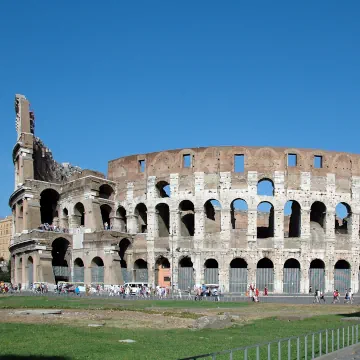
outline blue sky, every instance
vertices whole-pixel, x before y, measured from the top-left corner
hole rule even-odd
[[[181,1],[139,1],[133,2],[111,1],[26,1],[14,0],[0,2],[0,110],[1,124],[0,159],[2,167],[2,187],[0,195],[0,217],[9,214],[7,200],[13,189],[13,172],[11,153],[16,138],[14,120],[14,93],[23,93],[30,100],[36,116],[36,132],[50,148],[57,160],[106,172],[108,160],[122,156],[174,148],[216,145],[262,145],[318,148],[359,153],[358,126],[360,107],[360,46],[360,2],[356,1],[252,1]]]

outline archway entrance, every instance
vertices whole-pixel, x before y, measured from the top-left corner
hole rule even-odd
[[[30,256],[28,259],[28,282],[29,288],[33,283],[33,258]]]
[[[77,258],[74,262],[73,277],[73,281],[83,283],[84,281],[84,264],[82,260],[83,259]]]
[[[142,282],[147,283],[148,281],[148,265],[146,261],[142,259],[139,259],[135,261],[134,266],[134,281],[137,282]]]
[[[155,269],[155,279],[156,285],[158,285],[162,287],[167,287],[171,286],[171,273],[170,264],[168,259],[164,257],[160,257],[156,262]]]
[[[263,291],[266,286],[269,292],[273,292],[274,290],[274,267],[273,263],[270,259],[266,258],[264,258],[259,261],[257,265],[256,278],[256,288],[257,288],[261,291]]]
[[[325,291],[325,265],[323,261],[319,259],[316,259],[311,262],[310,266],[309,277],[309,286],[311,286],[313,291],[317,290],[317,289],[321,291]]]
[[[207,259],[204,265],[205,266],[204,273],[204,280],[205,284],[218,284],[219,282],[219,273],[218,262],[214,259]]]
[[[67,252],[70,244],[69,241],[63,238],[57,238],[52,244],[52,263],[53,271],[55,279],[55,283],[58,283],[60,281],[69,281],[70,275],[68,264],[68,254]]]
[[[283,292],[289,294],[300,293],[300,264],[297,260],[292,258],[287,260],[284,265],[283,274]]]
[[[96,257],[92,260],[91,265],[91,282],[94,284],[103,284],[104,282],[104,265],[103,261],[100,257]]]
[[[132,281],[132,272],[127,266],[127,260],[131,260],[127,258],[127,252],[130,247],[131,247],[131,243],[129,239],[125,238],[120,241],[119,246],[119,253],[121,270],[122,276],[124,283],[128,283]]]
[[[229,280],[230,280],[229,287],[229,291],[232,293],[245,293],[247,290],[248,282],[247,284],[248,271],[247,267],[247,263],[244,259],[240,258],[236,258],[231,261],[230,265],[230,269]]]
[[[188,288],[193,289],[195,283],[194,278],[194,273],[193,264],[190,257],[185,257],[180,260],[179,264],[178,273],[178,288],[182,290],[188,290]]]
[[[347,261],[343,260],[338,260],[334,267],[334,286],[340,293],[344,293],[345,291],[351,287],[351,270],[350,265]]]

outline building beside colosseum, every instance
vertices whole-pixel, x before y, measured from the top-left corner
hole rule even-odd
[[[352,287],[353,291],[358,292],[359,256],[360,171],[360,155],[305,149],[233,146],[183,149],[128,156],[109,161],[107,177],[96,171],[80,169],[69,164],[59,164],[54,160],[50,151],[35,134],[35,118],[27,99],[21,95],[16,95],[15,101],[17,140],[12,153],[15,169],[15,189],[9,201],[13,216],[11,245],[12,279],[24,287],[35,281],[55,282],[62,280],[90,283],[120,284],[127,281],[147,281],[151,284],[171,285],[184,289],[195,284],[218,283],[227,291],[244,293],[249,283],[254,283],[261,289],[265,286],[275,293],[307,293],[310,287],[328,291]],[[337,216],[336,211],[339,207],[343,209]]]

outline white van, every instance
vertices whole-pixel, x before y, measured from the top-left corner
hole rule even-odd
[[[128,286],[130,289],[130,294],[132,295],[136,295],[136,290],[137,288],[146,287],[148,286],[148,283],[138,282],[128,282],[130,283],[125,283],[124,286],[125,290]]]

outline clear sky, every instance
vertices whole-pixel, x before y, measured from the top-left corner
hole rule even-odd
[[[217,145],[237,145],[303,147],[352,152],[359,152],[360,74],[360,1],[354,1],[186,1],[59,1],[39,0],[33,1],[0,1],[0,107],[1,129],[0,149],[1,173],[0,217],[10,213],[7,202],[14,185],[11,152],[16,139],[15,128],[14,93],[24,94],[30,101],[36,117],[36,133],[49,147],[58,161],[106,172],[108,160],[127,155],[175,148]]]

